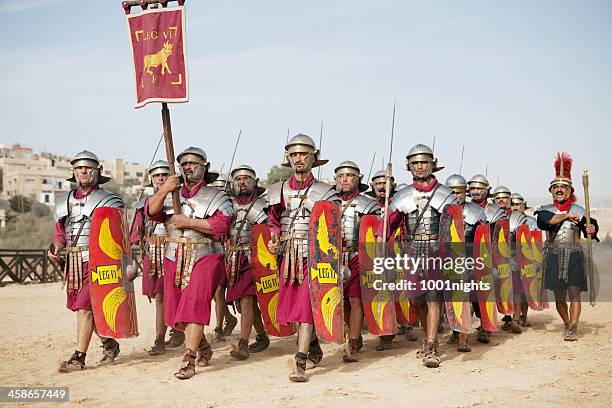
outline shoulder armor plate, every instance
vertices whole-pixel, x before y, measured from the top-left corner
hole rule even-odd
[[[417,210],[418,208],[413,198],[413,195],[416,190],[413,185],[409,185],[397,191],[393,196],[389,204],[389,211],[399,211],[406,214],[409,214]]]
[[[466,202],[463,208],[464,222],[469,225],[475,225],[479,223],[486,223],[486,216],[484,211],[481,207],[474,203],[470,202]]]
[[[54,214],[54,220],[57,221],[64,217],[69,216],[68,202],[70,194],[72,194],[74,190],[70,190],[69,192],[63,193],[55,200],[56,204]]]

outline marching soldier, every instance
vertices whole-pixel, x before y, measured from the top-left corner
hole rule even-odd
[[[281,324],[299,323],[298,336],[298,351],[292,361],[293,369],[289,376],[290,380],[296,382],[309,381],[305,373],[308,360],[310,366],[315,366],[321,361],[323,354],[314,331],[314,323],[308,283],[302,283],[307,276],[308,232],[311,212],[316,201],[332,201],[340,204],[340,199],[334,189],[329,184],[316,180],[312,173],[312,169],[328,162],[319,158],[319,151],[311,137],[303,134],[298,134],[290,139],[285,147],[286,162],[282,166],[293,168],[293,174],[289,180],[271,185],[268,189],[268,197],[270,208],[268,214],[268,222],[271,232],[271,239],[267,246],[271,253],[281,258],[280,268],[279,295],[277,310],[277,321]]]
[[[493,201],[503,209],[509,221],[509,229],[511,240],[511,246],[515,254],[517,249],[516,240],[516,233],[520,225],[527,224],[527,218],[522,212],[511,210],[511,192],[508,187],[501,185],[494,189],[492,195]],[[516,263],[512,267],[513,310],[513,316],[506,315],[501,319],[504,323],[500,329],[517,334],[522,333],[521,324],[521,311],[523,307],[523,302],[528,308],[522,288],[520,276],[520,272]]]
[[[206,367],[212,355],[212,350],[203,333],[204,326],[210,324],[211,304],[215,291],[220,284],[225,274],[222,239],[227,236],[234,211],[230,198],[225,192],[206,185],[211,181],[208,175],[209,162],[204,151],[196,147],[189,147],[177,156],[183,178],[182,186],[177,175],[170,176],[157,192],[146,201],[145,214],[152,220],[165,223],[167,233],[164,266],[164,308],[166,324],[178,330],[184,331],[186,348],[179,371],[174,375],[180,379],[187,379],[195,375],[195,365]],[[180,202],[181,214],[175,214],[173,209],[166,200],[168,194],[180,188]]]
[[[355,362],[359,360],[359,352],[363,346],[363,340],[361,334],[361,329],[364,317],[361,299],[360,274],[358,251],[358,243],[360,222],[362,215],[374,214],[379,215],[380,211],[375,200],[359,193],[369,188],[361,182],[363,176],[357,164],[351,161],[344,161],[335,168],[335,185],[342,202],[341,209],[342,213],[343,247],[343,268],[350,269],[350,277],[344,284],[343,290],[344,294],[345,321],[349,329],[348,344],[345,349],[344,362]]]
[[[214,329],[215,340],[220,341],[225,341],[225,337],[229,337],[237,324],[238,320],[234,315],[232,315],[229,309],[226,297],[226,289],[227,287],[226,276],[224,275],[222,282],[216,290],[215,295],[215,303],[216,325]],[[232,182],[227,174],[214,171],[211,177],[215,179],[210,184],[210,186],[220,189],[230,194],[232,193]]]
[[[72,177],[67,180],[76,184],[77,188],[58,197],[54,215],[55,225],[53,240],[48,256],[51,261],[65,265],[64,271],[66,279],[67,297],[67,309],[77,312],[77,346],[71,357],[60,364],[59,372],[67,372],[84,370],[86,355],[93,332],[97,333],[94,320],[90,296],[89,247],[91,218],[95,209],[103,207],[123,208],[123,201],[117,196],[99,186],[108,181],[108,177],[102,175],[102,167],[97,156],[90,151],[84,150],[75,155],[70,162],[72,169]],[[98,365],[112,364],[120,351],[119,344],[114,338],[105,338],[98,335],[102,342],[103,356]],[[67,252],[65,258],[59,254],[63,251]]]
[[[524,223],[526,223],[529,227],[530,231],[538,230],[536,218],[525,214],[526,209],[529,208],[524,198],[521,194],[517,193],[512,193],[510,200],[511,204],[511,208],[513,212],[517,212],[524,215],[525,219]],[[529,327],[530,324],[527,318],[529,308],[529,304],[525,301],[520,301],[521,308],[521,312],[519,321],[519,325],[523,327]]]
[[[249,352],[259,352],[265,350],[269,345],[270,341],[265,331],[260,310],[257,303],[256,294],[256,288],[251,269],[251,255],[250,251],[251,233],[253,225],[267,222],[267,201],[259,196],[266,190],[262,187],[257,187],[258,180],[254,169],[247,165],[240,165],[231,171],[231,175],[234,194],[232,201],[235,214],[230,230],[230,242],[226,252],[227,276],[227,301],[238,303],[241,316],[240,322],[241,336],[237,348],[229,354],[240,361],[249,358]],[[255,342],[249,345],[248,340],[253,325],[257,333]]]
[[[526,214],[526,210],[531,207],[528,207],[525,198],[521,194],[517,193],[513,193],[511,196],[511,209],[519,212],[525,214],[530,230],[535,231],[533,230],[538,230],[536,218]]]
[[[142,293],[150,299],[155,299],[156,311],[156,337],[153,345],[148,351],[149,355],[153,356],[165,354],[166,350],[165,334],[167,328],[164,321],[163,298],[163,269],[164,247],[166,232],[164,224],[149,219],[144,216],[144,208],[147,197],[143,197],[136,205],[136,210],[130,238],[132,244],[137,244],[141,246],[143,256],[142,261],[143,268],[142,283]],[[169,172],[169,164],[163,160],[157,160],[148,171],[154,191],[155,193],[167,179]],[[176,347],[184,342],[184,333],[173,329],[168,343],[168,347]]]
[[[439,252],[439,236],[440,216],[446,204],[455,204],[457,200],[451,189],[439,183],[433,173],[442,169],[437,166],[437,161],[431,148],[422,144],[418,144],[411,148],[406,158],[407,169],[412,173],[414,183],[396,192],[389,206],[387,240],[403,221],[408,233],[403,238],[405,247],[417,257],[427,258],[437,256]],[[417,353],[422,359],[424,365],[428,367],[438,367],[440,363],[437,351],[438,347],[437,335],[441,304],[443,300],[441,291],[431,290],[418,297],[416,304],[418,314],[426,334],[421,350]],[[435,280],[441,278],[441,272],[435,268],[424,267],[415,272],[422,280]],[[377,241],[382,243],[383,227],[384,223],[381,219],[377,232]]]
[[[470,202],[466,202],[467,190],[467,182],[465,178],[459,174],[453,174],[447,178],[445,185],[453,190],[458,202],[462,207],[463,211],[465,238],[466,244],[472,244],[472,246],[465,245],[468,252],[465,256],[473,258],[473,246],[475,237],[476,229],[478,225],[486,223],[486,216],[483,209],[475,203]],[[460,333],[453,331],[448,343],[457,343],[457,350],[461,352],[470,352],[471,348],[467,343],[467,333]],[[473,309],[477,317],[481,318],[478,302],[472,302]],[[484,329],[479,326],[478,333],[480,334]]]
[[[546,239],[544,252],[545,278],[545,288],[554,291],[557,310],[565,325],[564,341],[574,341],[578,340],[577,328],[581,311],[580,292],[587,291],[587,269],[585,263],[586,255],[580,244],[580,234],[591,234],[597,242],[597,233],[599,229],[596,219],[591,218],[591,224],[586,224],[585,209],[577,204],[571,177],[572,158],[566,153],[560,153],[555,162],[556,177],[550,182],[549,191],[552,196],[553,203],[541,206],[536,211],[538,227],[546,232]],[[570,303],[569,310],[566,302],[568,297]]]
[[[386,170],[380,170],[375,172],[371,178],[370,189],[366,194],[375,199],[378,205],[381,209],[384,208],[386,190],[385,192],[386,184]],[[391,177],[391,184],[390,199],[396,191],[396,184],[392,175]]]
[[[487,178],[481,174],[475,174],[468,183],[469,194],[471,198],[471,202],[481,207],[485,211],[486,220],[491,226],[491,234],[493,234],[496,222],[506,217],[506,211],[494,202],[489,202],[488,198],[490,197],[490,184]],[[490,342],[490,331],[480,330],[477,339],[480,342],[485,344]],[[480,312],[478,304],[474,304],[474,308],[476,316],[480,316]]]

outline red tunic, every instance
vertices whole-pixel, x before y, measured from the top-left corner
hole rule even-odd
[[[163,294],[163,276],[152,276],[148,273],[151,261],[150,257],[145,253],[143,254],[142,269],[142,294],[150,298],[154,298],[157,293]],[[130,240],[131,244],[136,245],[140,243],[141,235],[143,234],[144,226],[144,208],[140,209],[136,209],[135,216],[130,236]]]
[[[256,288],[252,273],[251,265],[246,255],[243,252],[240,261],[239,276],[236,284],[232,287],[227,289],[226,298],[227,302],[232,302],[246,296],[256,296]],[[241,205],[246,205],[251,203],[257,199],[257,192],[255,189],[249,197],[236,197],[236,201]]]
[[[211,254],[199,257],[191,273],[189,284],[183,290],[175,285],[176,262],[164,257],[164,316],[166,325],[183,331],[187,323],[195,323],[207,326],[210,322],[211,304],[216,290],[225,275],[224,254]],[[219,241],[228,233],[231,221],[231,216],[227,216],[217,210],[211,217],[206,218],[213,231],[212,239]],[[196,195],[205,183],[201,183],[189,191],[184,184],[180,192],[184,198],[190,198]],[[145,205],[145,214],[155,221],[162,222],[170,217],[162,212],[154,215],[149,214],[148,199]]]
[[[290,282],[284,279],[279,279],[279,296],[277,308],[277,319],[280,324],[299,323],[307,323],[314,324],[309,289],[309,285],[306,283],[299,285],[296,281]],[[281,194],[281,203],[270,206],[268,214],[268,226],[272,232],[280,236],[280,218],[282,213],[286,207]],[[303,189],[312,184],[315,180],[310,172],[303,184],[299,185],[294,175],[289,179],[288,184],[291,189]],[[303,270],[307,272],[307,259],[303,258]],[[284,258],[280,264],[279,271],[284,271]]]

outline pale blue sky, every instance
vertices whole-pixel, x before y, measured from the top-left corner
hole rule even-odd
[[[191,144],[205,148],[214,167],[229,163],[237,130],[245,128],[235,161],[251,163],[263,178],[268,168],[280,161],[287,130],[308,133],[318,141],[319,123],[324,120],[323,157],[331,160],[322,173],[329,177],[336,163],[349,159],[357,161],[367,174],[373,152],[377,152],[376,168],[387,155],[393,99],[397,99],[396,138],[393,161],[395,173],[402,182],[411,178],[403,168],[404,155],[413,143],[431,144],[434,132],[440,164],[448,166],[440,175],[441,179],[458,170],[461,146],[465,144],[464,173],[468,177],[488,166],[492,183],[500,182],[529,196],[544,196],[552,173],[553,157],[558,150],[567,150],[575,157],[575,180],[587,164],[590,169],[593,196],[608,196],[612,125],[612,2],[608,1],[268,1],[228,1],[218,2],[187,0],[187,41],[190,76],[190,103],[170,106],[176,152]],[[17,143],[68,155],[86,147],[104,158],[120,157],[147,165],[162,129],[158,103],[135,111],[132,65],[123,11],[119,1],[1,0],[0,5],[0,31],[4,40],[0,71],[0,143]]]

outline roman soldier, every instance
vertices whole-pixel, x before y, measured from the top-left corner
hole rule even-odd
[[[234,302],[238,304],[241,316],[240,322],[241,336],[237,348],[231,351],[230,355],[239,360],[246,360],[249,356],[249,352],[259,352],[265,350],[269,345],[270,341],[265,331],[260,310],[257,303],[255,282],[252,275],[250,246],[251,242],[251,233],[253,225],[267,222],[267,201],[260,196],[266,189],[258,186],[258,180],[255,170],[247,165],[239,165],[231,171],[231,176],[234,195],[232,199],[235,215],[230,228],[229,243],[226,249],[227,282],[228,287],[226,297],[228,302]],[[248,341],[253,325],[257,333],[255,342],[249,345]]]
[[[227,284],[225,274],[222,281],[216,290],[215,295],[215,304],[216,326],[214,329],[215,341],[225,341],[225,338],[230,336],[233,330],[238,323],[238,319],[230,312],[226,296]],[[232,182],[228,174],[214,171],[213,175],[214,179],[210,184],[210,186],[220,189],[232,195]]]
[[[312,169],[328,162],[319,158],[319,151],[311,137],[303,134],[298,134],[290,139],[285,147],[286,162],[282,166],[293,168],[293,174],[289,180],[271,185],[268,189],[268,199],[270,207],[268,214],[268,225],[271,231],[271,238],[267,248],[281,259],[280,265],[279,296],[277,308],[277,321],[281,324],[299,323],[298,336],[298,351],[292,361],[292,371],[289,376],[290,380],[296,382],[308,381],[305,371],[308,363],[309,367],[313,367],[321,361],[323,354],[314,330],[313,315],[308,284],[303,282],[308,275],[307,265],[309,221],[314,204],[318,201],[331,201],[340,204],[341,201],[334,188],[328,184],[315,179],[312,173]]]
[[[77,346],[71,357],[60,364],[59,371],[64,372],[84,370],[86,355],[93,332],[97,333],[95,325],[90,296],[89,245],[91,219],[95,209],[103,207],[123,208],[123,202],[118,196],[99,187],[110,179],[102,174],[103,169],[97,156],[90,151],[84,150],[75,155],[70,162],[72,169],[72,176],[67,180],[76,184],[75,188],[57,198],[54,216],[55,226],[52,243],[48,254],[49,260],[64,266],[67,292],[67,309],[77,312]],[[114,338],[98,336],[102,342],[103,356],[98,365],[112,364],[120,351],[119,344]],[[59,255],[62,251],[66,255]]]
[[[360,274],[360,269],[358,253],[358,245],[360,222],[362,215],[374,214],[379,215],[380,211],[375,200],[360,193],[369,187],[361,182],[363,176],[357,164],[351,161],[344,161],[335,168],[335,185],[342,202],[341,208],[342,216],[343,246],[343,268],[350,269],[349,279],[345,282],[343,287],[345,318],[345,323],[349,329],[348,342],[343,358],[343,362],[357,362],[359,358],[359,352],[363,346],[363,340],[361,334],[361,329],[364,317],[361,299]]]
[[[465,238],[465,243],[472,246],[466,245],[467,257],[473,258],[473,246],[475,237],[476,229],[478,225],[486,223],[486,216],[483,209],[475,203],[470,202],[466,202],[467,190],[467,182],[465,178],[459,174],[453,174],[447,178],[445,185],[453,190],[458,202],[462,207],[463,211]],[[457,350],[461,352],[470,352],[471,348],[467,343],[467,333],[461,333],[454,331],[448,341],[450,344],[457,343]],[[478,318],[481,318],[478,302],[472,302],[473,309]],[[477,332],[481,333],[484,329],[480,326]]]
[[[539,230],[537,226],[537,221],[535,217],[530,216],[525,213],[526,209],[528,209],[526,201],[522,195],[518,193],[512,193],[510,200],[512,210],[522,214],[525,216],[525,222],[529,227],[530,231]],[[529,308],[529,304],[525,301],[521,301],[521,311],[519,323],[521,327],[529,327],[530,324],[527,318]]]
[[[371,197],[375,198],[377,204],[382,214],[384,212],[386,189],[386,170],[380,170],[375,172],[371,179],[370,190],[365,193]],[[379,342],[376,347],[376,351],[383,351],[393,348],[393,344],[392,342],[396,335],[385,335],[383,336],[379,336]],[[398,335],[404,335],[408,341],[416,341],[417,337],[413,332],[413,327],[408,325],[405,326],[398,322]],[[390,200],[397,190],[397,185],[394,180],[394,176],[391,176]]]
[[[544,247],[544,262],[545,288],[554,291],[556,306],[557,310],[565,325],[564,341],[574,341],[578,340],[577,328],[581,311],[580,292],[587,291],[587,270],[585,261],[586,255],[580,243],[580,234],[591,234],[597,242],[597,233],[599,229],[596,219],[590,218],[591,224],[586,224],[585,209],[577,204],[571,177],[572,158],[566,153],[558,153],[555,163],[555,171],[556,177],[550,182],[549,191],[552,195],[553,204],[541,205],[536,211],[538,227],[546,232],[546,241]],[[568,309],[567,300],[568,296],[570,304]]]
[[[493,225],[490,227],[493,229],[495,223],[500,219],[505,217],[506,213],[499,205],[488,201],[490,194],[490,185],[488,179],[483,175],[477,174],[472,177],[468,183],[470,197],[472,202],[480,206],[485,212],[488,222]]]
[[[171,328],[170,340],[165,343],[166,326],[164,321],[163,300],[163,271],[164,245],[166,232],[164,224],[150,220],[144,216],[144,207],[147,197],[143,197],[136,204],[135,214],[130,236],[131,243],[141,247],[143,271],[142,278],[142,293],[150,300],[155,298],[156,316],[156,337],[153,345],[148,351],[149,355],[153,356],[165,354],[167,347],[179,347],[184,341],[184,333]],[[154,192],[165,182],[169,173],[169,164],[164,160],[159,160],[151,165],[148,172]]]
[[[373,176],[371,177],[370,190],[365,193],[375,199],[379,207],[382,209],[384,208],[386,191],[386,170],[380,170],[375,172]],[[393,176],[391,176],[391,183],[390,200],[396,190],[396,184],[394,180]]]
[[[443,168],[437,166],[437,160],[434,156],[433,150],[426,145],[418,144],[411,148],[406,158],[406,167],[413,175],[413,183],[397,192],[393,197],[389,206],[387,240],[390,239],[391,235],[403,222],[407,232],[402,237],[404,247],[415,257],[429,258],[439,256],[439,230],[441,213],[447,204],[456,204],[457,200],[451,189],[439,183],[433,173]],[[440,363],[437,351],[438,347],[437,335],[441,306],[443,300],[441,291],[431,290],[416,298],[417,313],[425,330],[426,335],[421,350],[416,354],[422,358],[424,365],[428,367],[438,367]],[[413,272],[422,280],[432,280],[441,279],[441,270],[425,267]],[[378,242],[383,242],[384,219],[380,221],[376,234]]]
[[[528,207],[525,198],[521,194],[517,193],[512,193],[511,198],[511,209],[518,211],[525,214],[529,228],[532,231],[538,230],[536,218],[526,214],[526,210],[531,207]]]
[[[501,319],[504,323],[501,327],[502,330],[518,334],[522,332],[522,327],[521,311],[528,306],[522,287],[520,275],[520,270],[515,262],[512,266],[513,311],[513,316],[506,315]],[[493,201],[503,209],[509,221],[509,229],[511,240],[511,247],[515,255],[517,250],[516,235],[519,226],[527,223],[527,217],[521,212],[512,210],[511,205],[511,190],[502,184],[494,189],[492,195]],[[524,321],[526,325],[526,315]]]
[[[479,206],[484,210],[487,222],[491,225],[491,234],[493,234],[496,222],[506,217],[506,211],[494,202],[489,202],[488,198],[491,196],[490,191],[490,184],[486,176],[479,174],[475,174],[468,182],[468,191],[471,198],[471,202]],[[477,341],[485,344],[490,342],[490,332],[483,329],[478,331]],[[480,317],[481,315],[478,303],[476,301],[473,305],[476,316]]]
[[[169,176],[165,183],[145,202],[145,214],[154,221],[163,222],[167,232],[165,256],[163,265],[164,275],[164,311],[166,324],[174,329],[184,331],[186,348],[180,367],[175,376],[180,379],[187,379],[195,375],[195,366],[207,367],[213,351],[204,336],[204,326],[210,324],[211,304],[215,291],[225,275],[225,269],[222,240],[228,234],[234,211],[230,197],[225,192],[207,185],[212,180],[207,176],[209,165],[206,154],[201,148],[189,147],[177,156],[183,179],[182,185],[178,175]],[[167,195],[179,189],[181,214],[175,214],[170,200],[166,200]]]

